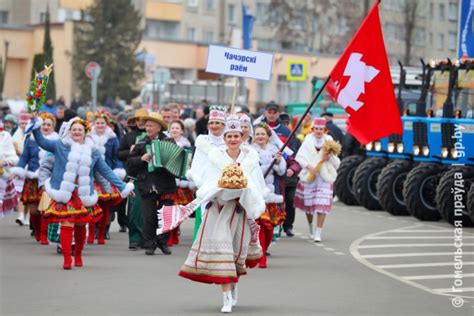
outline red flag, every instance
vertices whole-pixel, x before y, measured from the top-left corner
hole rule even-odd
[[[402,134],[402,124],[395,96],[380,23],[377,1],[331,72],[330,77],[334,82],[336,89],[328,89],[328,93],[341,104],[349,115],[348,126],[348,131],[363,144],[394,134]]]

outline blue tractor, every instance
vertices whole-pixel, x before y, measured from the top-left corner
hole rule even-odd
[[[462,226],[474,226],[474,211],[472,197],[472,187],[474,183],[474,119],[472,118],[473,98],[469,93],[464,94],[465,98],[459,102],[460,96],[462,96],[462,87],[458,84],[461,72],[466,77],[472,71],[474,71],[474,59],[463,59],[456,61],[455,65],[449,63],[452,69],[449,84],[448,96],[443,106],[443,118],[440,123],[441,127],[441,163],[446,166],[449,166],[449,170],[442,176],[436,190],[436,202],[440,216],[448,222],[458,227],[460,222]],[[463,111],[460,106],[464,106],[465,112],[471,111],[471,118],[463,118]],[[454,107],[456,104],[456,111]]]
[[[443,105],[443,113],[441,118],[431,117],[433,115],[424,116],[426,105],[426,92],[417,104],[416,116],[412,118],[412,123],[404,126],[405,130],[413,129],[413,160],[418,163],[408,174],[403,185],[403,193],[404,201],[408,211],[415,217],[423,221],[436,221],[442,218],[454,224],[455,205],[454,196],[451,190],[455,188],[456,176],[463,175],[463,192],[467,192],[474,176],[473,163],[473,150],[468,146],[461,148],[455,137],[460,130],[468,130],[463,135],[463,144],[472,144],[474,140],[469,130],[474,128],[474,119],[460,119],[461,110],[454,112],[455,89],[459,71],[467,73],[472,69],[472,62],[468,60],[458,61],[454,64],[449,60],[436,63],[432,63],[427,69],[423,92],[430,85],[429,81],[432,73],[436,71],[449,72],[448,90],[446,99]],[[469,214],[468,208],[464,208],[457,216],[463,220],[464,226],[471,226],[473,222]],[[464,205],[467,204],[467,194],[463,194]],[[463,164],[462,168],[458,166],[452,167],[457,164]]]
[[[404,138],[409,136],[391,135],[390,136],[371,143],[367,144],[365,148],[365,152],[366,158],[362,157],[348,157],[343,160],[339,170],[348,169],[352,164],[354,170],[352,181],[352,190],[355,198],[359,204],[370,210],[381,210],[385,209],[396,214],[403,213],[404,206],[402,205],[402,212],[397,209],[398,204],[397,201],[403,203],[401,186],[408,171],[403,171],[411,168],[410,157],[404,150]],[[405,84],[406,72],[400,62],[400,74],[398,88],[398,95],[397,99],[400,115],[403,115],[405,100],[402,95]],[[336,193],[340,198],[338,187],[338,182],[344,182],[343,173],[336,181]],[[383,182],[378,180],[383,178]]]

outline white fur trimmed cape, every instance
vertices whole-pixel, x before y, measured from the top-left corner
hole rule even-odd
[[[315,147],[321,148],[327,140],[332,140],[331,136],[326,134],[320,139],[316,139],[313,134],[308,134],[305,138],[294,159],[301,165],[302,169],[298,176],[301,182],[308,183],[307,176],[308,178],[309,172],[308,166],[315,167],[322,158],[323,153],[322,149],[318,151]],[[331,184],[335,182],[337,175],[337,170],[340,164],[339,158],[335,156],[331,156],[329,160],[323,163],[319,173],[323,181]]]
[[[122,197],[126,197],[134,188],[133,184],[129,183],[125,184],[115,175],[105,162],[96,148],[90,137],[86,137],[84,144],[80,144],[73,141],[68,134],[61,140],[49,140],[43,137],[39,129],[42,120],[38,117],[32,132],[39,146],[55,155],[55,162],[51,178],[45,181],[45,187],[49,196],[54,200],[61,203],[66,203],[71,199],[72,193],[77,187],[79,197],[85,206],[92,206],[96,204],[98,200],[98,196],[95,190],[92,175],[94,171],[98,171],[105,178],[119,189]]]

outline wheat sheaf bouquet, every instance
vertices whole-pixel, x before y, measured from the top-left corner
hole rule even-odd
[[[331,159],[332,157],[336,157],[341,153],[342,147],[339,143],[333,140],[327,140],[323,145],[321,149],[322,155],[327,154],[330,158]],[[307,182],[311,183],[312,182],[316,179],[317,174],[320,173],[323,166],[323,165],[328,162],[321,159],[317,164],[315,168],[311,171],[309,173],[307,176]],[[329,174],[327,177],[324,173],[320,175],[324,177],[327,182],[333,182],[336,180],[333,181],[333,176],[331,176],[329,180]]]

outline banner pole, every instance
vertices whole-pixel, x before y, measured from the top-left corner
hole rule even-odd
[[[284,149],[287,145],[292,137],[296,134],[296,132],[299,128],[303,122],[304,119],[314,105],[321,94],[330,80],[330,76],[328,76],[322,85],[314,96],[311,103],[308,106],[291,133],[286,139],[284,143],[279,150],[280,153],[282,153]],[[264,178],[269,174],[273,167],[276,162],[276,159],[273,159],[273,161],[264,174]]]
[[[239,78],[235,77],[235,81],[234,86],[232,99],[231,103],[230,112],[231,115],[234,114],[234,108],[235,102],[237,91],[238,86],[239,82]]]

